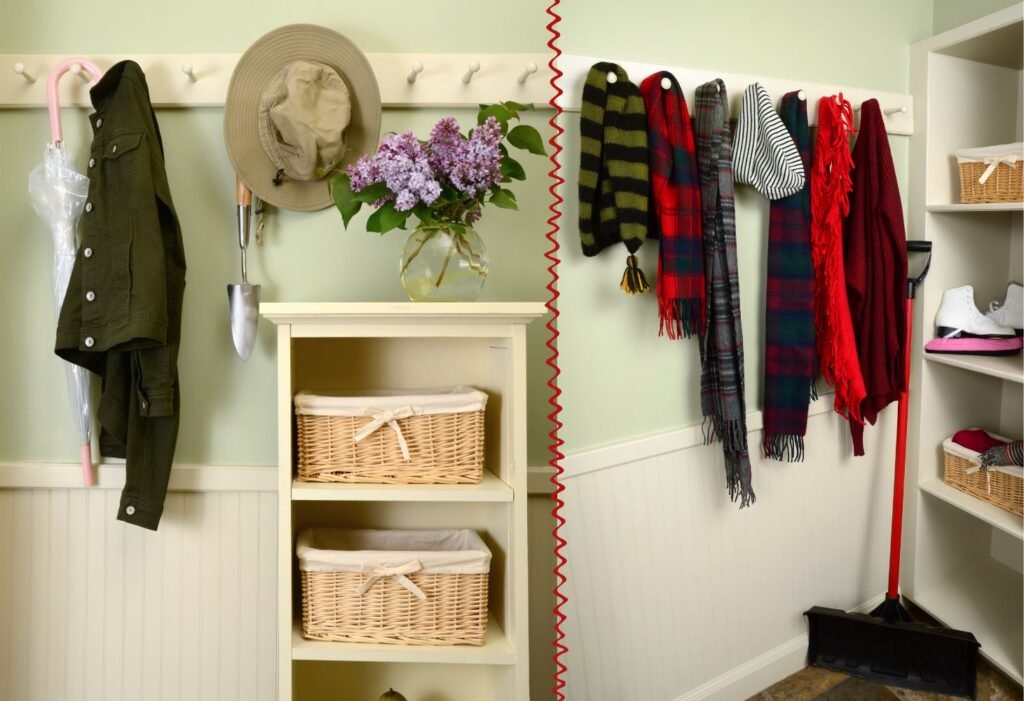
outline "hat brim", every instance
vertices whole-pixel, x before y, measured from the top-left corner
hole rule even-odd
[[[285,66],[299,60],[314,60],[332,67],[341,75],[350,91],[352,102],[351,120],[344,133],[347,150],[338,167],[342,168],[376,149],[380,134],[381,104],[378,83],[366,56],[349,39],[334,31],[317,25],[295,24],[278,28],[258,39],[241,57],[231,77],[225,104],[224,135],[228,156],[239,178],[262,200],[276,207],[298,211],[316,211],[331,205],[332,200],[326,179],[311,181],[284,180],[277,186],[273,181],[277,170],[261,144],[258,123],[258,104],[261,95],[272,78]]]

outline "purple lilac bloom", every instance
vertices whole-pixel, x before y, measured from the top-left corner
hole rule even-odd
[[[430,154],[429,159],[430,164],[438,178],[450,181],[452,172],[462,156],[466,139],[462,136],[457,120],[453,117],[446,117],[437,122],[432,130],[428,146]]]
[[[490,117],[475,129],[468,140],[460,133],[458,124],[454,117],[446,117],[438,122],[433,129],[429,143],[430,163],[439,179],[446,180],[460,192],[473,197],[501,180],[500,168],[501,156],[499,145],[503,137],[500,124],[494,117]]]
[[[409,211],[419,202],[430,205],[440,196],[441,188],[431,168],[426,147],[417,140],[411,131],[404,133],[388,135],[381,143],[376,154],[362,157],[347,169],[352,190],[357,192],[373,184],[383,182],[393,195],[396,210]],[[373,206],[378,206],[384,202],[376,202]]]

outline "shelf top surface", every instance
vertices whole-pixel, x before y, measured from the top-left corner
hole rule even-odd
[[[981,520],[1019,540],[1024,540],[1024,519],[1017,515],[961,491],[949,485],[937,478],[930,478],[921,483],[920,488],[925,492]]]
[[[926,210],[930,212],[945,213],[968,212],[1015,212],[1024,211],[1024,202],[1013,202],[1009,203],[992,203],[970,204],[953,203],[937,204],[930,204],[926,205]]]
[[[514,497],[513,489],[488,470],[484,470],[481,482],[477,484],[437,485],[384,485],[353,483],[317,483],[292,480],[292,501],[367,501],[450,502],[512,502]]]
[[[934,353],[924,353],[924,358],[929,361],[999,378],[1018,383],[1024,383],[1024,358],[1020,354],[1013,356],[978,356]]]
[[[527,323],[548,313],[545,304],[540,302],[455,302],[451,303],[431,302],[273,302],[260,304],[260,314],[276,324],[327,324],[351,322],[458,323]]]

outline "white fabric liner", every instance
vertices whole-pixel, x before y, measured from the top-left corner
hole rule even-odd
[[[955,154],[959,162],[986,162],[995,159],[1005,162],[1013,160],[1024,160],[1024,142],[1014,143],[958,150]]]
[[[376,417],[382,414],[404,411],[408,415],[419,415],[475,412],[485,408],[487,396],[484,392],[468,386],[458,386],[434,389],[406,390],[373,390],[354,395],[339,393],[316,393],[306,390],[300,391],[294,398],[296,414],[330,416],[367,416]]]
[[[485,574],[489,572],[491,553],[479,535],[472,530],[379,530],[321,528],[310,528],[300,532],[297,541],[297,553],[302,571],[359,572],[374,573],[382,568],[396,568],[414,561],[420,566],[412,571],[427,574]]]
[[[957,456],[968,460],[977,467],[971,473],[980,470],[980,453],[971,450],[954,442],[951,436],[943,441],[943,450]],[[990,470],[1002,472],[1008,475],[1024,479],[1024,467],[1013,465],[1006,465],[1004,466],[993,466],[986,469]],[[990,436],[996,439],[1007,442],[1011,442],[1011,439],[986,431]]]

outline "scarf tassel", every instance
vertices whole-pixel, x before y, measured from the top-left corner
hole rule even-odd
[[[647,292],[650,288],[642,270],[639,267],[637,257],[631,253],[627,258],[627,267],[623,274],[620,284],[620,288],[625,292],[630,295]]]
[[[671,340],[695,336],[703,331],[703,304],[699,298],[687,298],[678,300],[663,301],[659,303],[660,328],[659,336],[667,335]]]
[[[757,500],[749,480],[749,472],[747,479],[744,479],[740,456],[726,453],[725,457],[727,477],[727,489],[732,502],[738,501],[741,509],[750,506]]]
[[[770,435],[766,433],[763,438],[762,447],[765,457],[772,460],[790,462],[802,462],[804,458],[804,437],[799,435],[788,435],[784,434]]]

